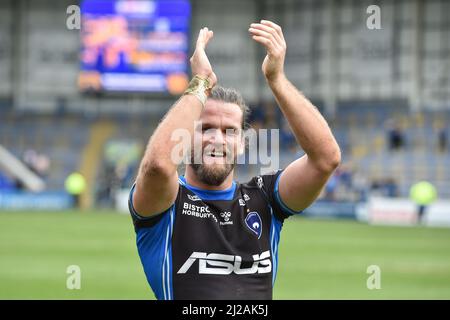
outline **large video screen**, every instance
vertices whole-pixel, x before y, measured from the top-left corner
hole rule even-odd
[[[82,46],[81,53],[81,68],[78,80],[79,88],[84,91],[148,92],[178,94],[184,91],[188,84],[188,67],[189,29],[191,10],[189,0],[84,0],[81,5],[82,22],[81,35]]]

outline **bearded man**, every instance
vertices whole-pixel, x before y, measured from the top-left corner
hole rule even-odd
[[[129,205],[137,237],[137,247],[147,279],[157,299],[271,299],[278,265],[278,245],[283,221],[290,216],[300,213],[314,201],[340,162],[340,150],[325,120],[312,104],[286,77],[284,70],[286,44],[281,27],[270,21],[262,20],[249,26],[249,33],[252,39],[265,47],[267,54],[262,65],[262,70],[269,86],[299,145],[306,154],[275,173],[257,176],[242,185],[233,179],[236,156],[244,151],[243,131],[248,110],[241,95],[235,90],[217,86],[217,78],[204,50],[214,33],[206,28],[200,30],[195,50],[190,61],[193,77],[187,90],[167,113],[151,137],[129,197]],[[174,160],[172,152],[177,142],[170,138],[175,130],[183,130],[191,135],[190,161],[186,167],[184,176],[178,176],[177,169],[181,162]]]

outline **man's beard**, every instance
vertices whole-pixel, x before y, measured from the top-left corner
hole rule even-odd
[[[223,164],[213,164],[207,165],[203,163],[196,163],[193,152],[191,155],[191,164],[190,164],[198,179],[206,185],[217,186],[223,183],[235,167],[236,163],[236,158],[231,164],[227,161]]]

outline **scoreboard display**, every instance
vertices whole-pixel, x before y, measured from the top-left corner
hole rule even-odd
[[[81,68],[78,80],[78,87],[83,91],[148,92],[178,94],[184,91],[188,84],[189,29],[191,10],[189,0],[84,0],[81,5],[82,22],[81,35]]]

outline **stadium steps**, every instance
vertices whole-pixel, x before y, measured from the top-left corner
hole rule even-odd
[[[100,159],[102,158],[103,146],[108,139],[113,135],[116,130],[116,126],[114,122],[104,120],[96,123],[92,126],[89,139],[82,153],[82,157],[79,171],[86,178],[86,189],[80,198],[80,204],[81,208],[90,208],[93,204],[93,195],[95,183],[95,179]]]

